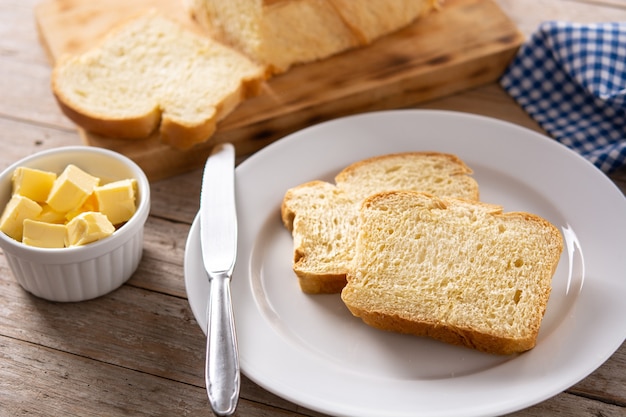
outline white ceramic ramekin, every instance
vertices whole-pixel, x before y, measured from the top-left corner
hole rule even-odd
[[[98,241],[79,247],[53,249],[32,247],[19,242],[0,232],[0,246],[16,279],[23,288],[34,295],[51,301],[68,302],[88,300],[107,294],[120,286],[129,279],[138,266],[143,253],[143,231],[150,209],[150,186],[146,176],[139,166],[130,159],[118,153],[101,148],[84,146],[70,146],[43,151],[16,162],[4,170],[0,175],[0,210],[5,207],[11,196],[11,177],[16,168],[22,166],[61,173],[68,164],[74,164],[90,174],[101,178],[101,183],[130,178],[136,178],[138,187],[137,211],[131,219],[110,236]]]

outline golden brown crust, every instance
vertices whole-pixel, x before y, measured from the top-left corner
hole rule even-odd
[[[376,156],[358,161],[344,168],[335,178],[336,183],[348,182],[353,175],[361,168],[365,166],[386,160],[390,160],[399,158],[409,160],[418,157],[436,157],[441,158],[447,163],[454,167],[453,172],[449,175],[467,177],[467,189],[471,191],[471,195],[466,199],[479,200],[479,187],[475,180],[469,176],[473,174],[473,170],[466,165],[464,161],[454,154],[436,152],[426,151],[423,152],[404,152],[381,155]]]
[[[292,0],[262,0],[262,6],[265,7],[269,7],[277,4],[294,1]]]
[[[358,161],[351,164],[342,170],[335,178],[336,182],[343,182],[357,170],[363,166],[385,160],[400,158],[409,159],[416,157],[426,156],[439,157],[455,165],[456,170],[455,174],[466,174],[468,175],[473,173],[472,169],[465,164],[458,156],[452,154],[428,151],[420,152],[402,152],[379,155]]]
[[[285,227],[289,232],[293,232],[293,223],[295,216],[295,212],[288,206],[287,202],[291,197],[292,193],[290,189],[286,194],[281,203],[281,219]]]
[[[192,147],[196,144],[205,142],[213,135],[216,130],[216,119],[205,120],[204,122],[197,125],[186,125],[182,123],[178,123],[167,118],[164,118],[161,123],[160,131],[161,135],[161,141],[169,145],[174,148],[181,150],[185,150]]]
[[[538,329],[533,329],[533,332],[526,337],[518,339],[512,339],[484,333],[472,329],[455,327],[444,323],[418,322],[405,319],[396,315],[392,316],[387,314],[363,310],[353,306],[347,306],[353,315],[362,319],[364,323],[381,330],[432,338],[445,343],[471,348],[483,352],[492,354],[507,355],[524,352],[531,349],[535,346]]]
[[[301,291],[308,294],[335,294],[340,293],[345,286],[347,282],[345,273],[329,274],[325,274],[321,275],[317,274],[310,274],[305,271],[300,271],[297,262],[294,266],[294,271],[298,279]]]
[[[62,112],[71,120],[79,126],[87,131],[95,133],[107,137],[121,139],[142,139],[148,137],[159,126],[161,114],[160,110],[156,106],[151,112],[138,117],[114,119],[101,115],[96,115],[84,110],[76,110],[70,105],[61,92],[56,88],[54,83],[55,78],[53,74],[53,94]]]

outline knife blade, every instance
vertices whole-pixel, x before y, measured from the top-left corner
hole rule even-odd
[[[207,338],[205,372],[205,384],[210,405],[214,413],[219,416],[229,416],[233,414],[238,402],[240,386],[240,372],[237,343],[231,298],[230,283],[235,263],[237,246],[237,225],[234,180],[235,152],[232,143],[216,145],[207,160],[203,174],[200,201],[200,237],[203,261],[210,283],[210,293],[207,309]]]

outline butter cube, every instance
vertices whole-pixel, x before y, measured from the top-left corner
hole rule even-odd
[[[29,219],[25,219],[23,225],[23,235],[22,242],[27,245],[45,248],[63,248],[65,245],[67,230],[65,224],[53,224]]]
[[[13,194],[18,194],[40,203],[45,202],[57,177],[56,173],[25,167],[18,167],[14,172],[12,178],[13,190]]]
[[[76,216],[71,221],[67,223],[67,235],[66,246],[74,246],[83,245],[90,243],[108,236],[114,232],[115,228],[104,214],[97,212],[83,212]]]
[[[137,183],[135,179],[125,179],[103,185],[95,188],[94,193],[97,199],[99,212],[106,215],[112,224],[117,225],[129,220],[136,211],[136,197]]]
[[[65,218],[66,221],[69,221],[81,213],[86,212],[94,212],[99,211],[98,206],[98,202],[95,193],[91,193],[82,205],[66,213]]]
[[[36,219],[42,210],[41,206],[36,202],[26,197],[16,194],[11,198],[6,206],[0,219],[0,230],[15,240],[21,241],[23,234],[23,222],[27,219]]]
[[[46,202],[51,208],[59,212],[68,212],[81,206],[99,183],[100,179],[89,174],[74,165],[70,164],[55,181]]]
[[[36,220],[42,222],[52,223],[57,224],[64,224],[66,221],[66,214],[64,213],[58,212],[53,209],[47,204],[42,204],[42,210],[38,216]]]

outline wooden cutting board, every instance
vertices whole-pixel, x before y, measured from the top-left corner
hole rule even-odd
[[[292,132],[313,124],[342,116],[369,111],[398,108],[436,98],[494,81],[499,77],[523,41],[523,35],[492,0],[445,0],[442,8],[398,32],[385,37],[368,46],[343,53],[322,61],[294,67],[286,73],[269,80],[262,94],[243,103],[219,125],[217,133],[206,142],[186,151],[175,150],[161,143],[158,134],[143,140],[124,140],[104,138],[79,129],[82,139],[86,144],[115,150],[133,159],[144,169],[151,180],[161,179],[201,167],[215,143],[233,142],[239,155],[247,155]],[[35,15],[42,43],[48,52],[52,62],[63,54],[73,54],[89,49],[114,25],[146,9],[154,8],[182,22],[193,30],[201,31],[183,9],[182,0],[45,0],[36,6]]]

